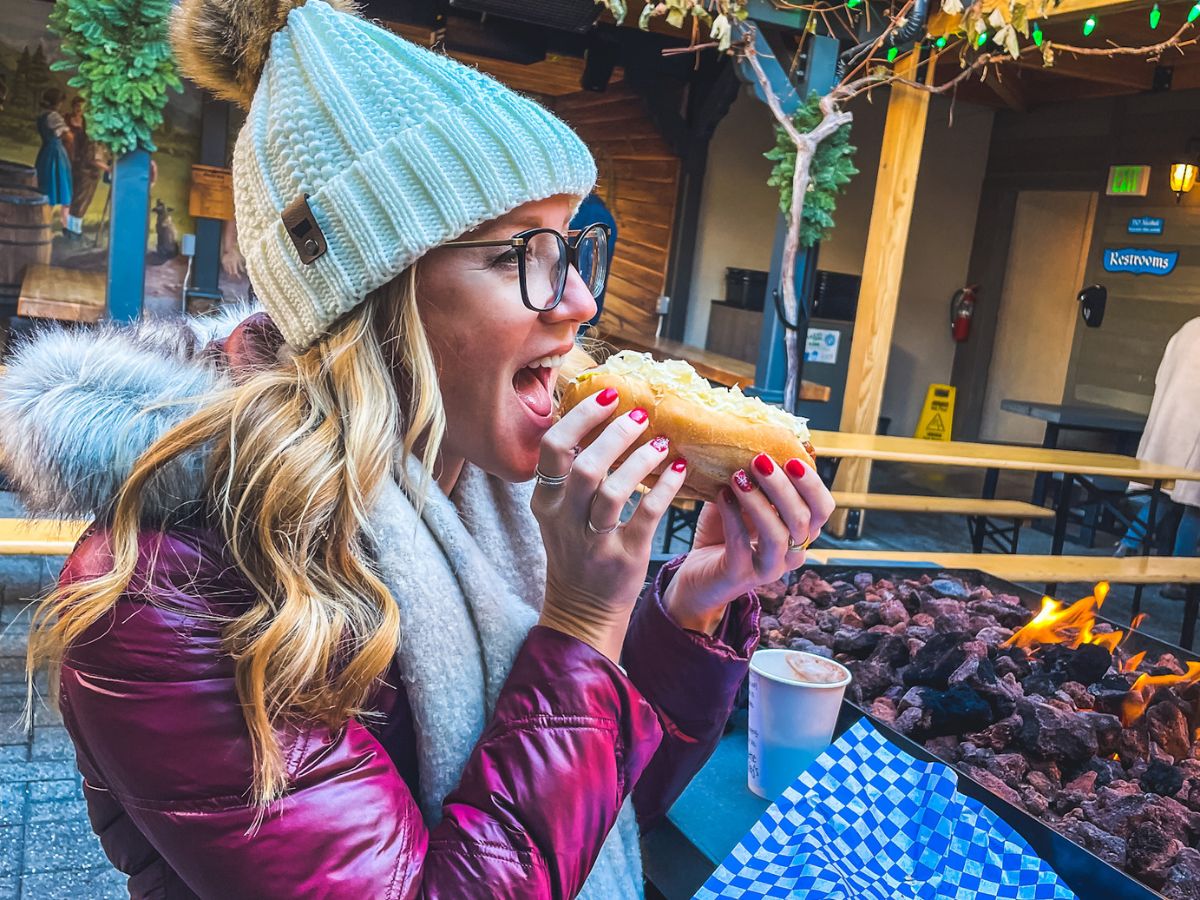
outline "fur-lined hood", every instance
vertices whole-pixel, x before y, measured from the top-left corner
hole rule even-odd
[[[0,452],[3,468],[32,514],[50,517],[88,518],[105,513],[138,457],[162,435],[194,411],[200,398],[230,383],[220,354],[203,352],[210,343],[225,338],[259,307],[239,302],[208,316],[147,319],[131,326],[102,325],[93,329],[47,325],[23,340],[0,381]],[[153,521],[186,516],[202,495],[204,460],[198,453],[177,461],[160,475],[145,498],[145,515]]]

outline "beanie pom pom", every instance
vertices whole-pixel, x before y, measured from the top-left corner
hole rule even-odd
[[[180,69],[187,77],[219,98],[235,102],[244,108],[249,107],[266,63],[273,35],[285,26],[290,10],[304,5],[307,0],[181,0],[171,15],[170,36],[172,48]],[[357,10],[353,0],[326,0],[335,10],[355,15]]]

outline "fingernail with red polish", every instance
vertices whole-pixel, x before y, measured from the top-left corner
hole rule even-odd
[[[648,414],[646,410],[640,407],[634,409],[628,414],[630,418],[638,424],[642,424],[646,422],[648,418]]]
[[[752,462],[755,469],[758,473],[764,476],[770,476],[773,472],[775,467],[771,459],[765,453],[761,453],[754,457]]]
[[[614,388],[609,387],[601,391],[596,397],[598,404],[602,406],[611,406],[618,398],[618,391]]]
[[[733,480],[736,486],[743,492],[749,492],[754,490],[755,486],[745,471],[740,469],[733,474]]]
[[[807,470],[803,463],[798,458],[792,458],[787,461],[785,468],[788,474],[792,477],[798,479],[803,478]]]
[[[677,472],[682,472],[686,469],[687,463],[686,459],[682,457],[678,457],[671,465],[672,469]]]
[[[648,442],[654,449],[660,452],[666,452],[669,445],[669,440],[664,436],[659,436]]]

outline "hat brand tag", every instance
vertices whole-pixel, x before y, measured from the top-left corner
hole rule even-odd
[[[308,194],[300,194],[282,211],[281,218],[302,262],[306,265],[313,263],[327,251],[327,242],[308,202]]]

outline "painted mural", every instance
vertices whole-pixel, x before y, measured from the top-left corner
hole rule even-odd
[[[68,73],[51,71],[59,43],[47,27],[52,4],[41,0],[0,0],[5,29],[0,29],[0,186],[33,183],[51,204],[52,265],[94,271],[106,269],[111,210],[110,177],[112,161],[104,149],[88,139],[85,128],[87,108],[67,82]],[[152,181],[148,225],[146,303],[148,309],[182,308],[189,258],[182,254],[184,236],[193,233],[195,224],[188,211],[191,167],[197,162],[202,97],[190,84],[183,93],[173,94],[164,112],[164,124],[155,134],[157,150],[152,157]],[[233,241],[223,241],[221,288],[226,297],[245,295],[249,288]]]

